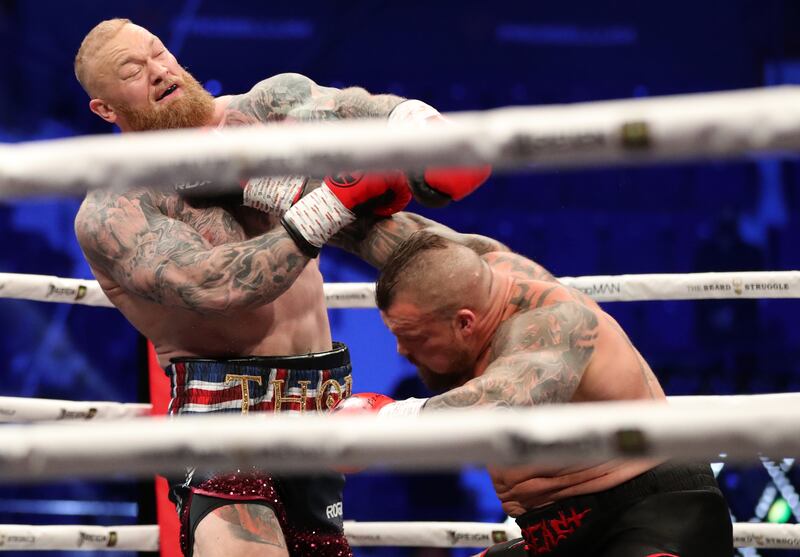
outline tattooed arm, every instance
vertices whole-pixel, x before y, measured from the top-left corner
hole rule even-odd
[[[103,192],[91,192],[81,207],[75,223],[76,235],[87,259],[93,268],[109,276],[125,290],[162,305],[178,307],[204,313],[224,313],[230,309],[256,306],[271,302],[286,291],[302,271],[308,261],[284,229],[280,227],[249,240],[213,246],[187,224],[164,215],[156,205],[151,193],[139,190],[118,196]]]
[[[286,73],[274,76],[258,83],[247,93],[233,97],[225,111],[224,125],[241,125],[276,122],[287,120],[313,121],[358,118],[386,118],[391,110],[405,99],[389,94],[373,95],[358,86],[341,89],[320,86],[310,79],[302,75],[293,73]]]
[[[476,406],[513,407],[569,401],[575,393],[594,350],[597,337],[598,320],[594,311],[584,305],[573,302],[563,302],[521,314],[498,329],[492,345],[492,361],[483,374],[456,388],[428,400],[424,410]]]
[[[374,267],[380,269],[397,246],[415,232],[425,229],[467,246],[480,254],[495,252],[510,252],[509,248],[497,241],[481,235],[459,233],[437,222],[412,213],[400,212],[390,218],[376,219],[362,218],[340,232],[329,243],[354,254]]]

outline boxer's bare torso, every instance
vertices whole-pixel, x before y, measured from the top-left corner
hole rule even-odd
[[[476,366],[474,379],[457,388],[429,400],[426,409],[473,406],[484,404],[524,406],[557,402],[572,402],[643,399],[665,400],[664,393],[652,371],[615,320],[583,293],[559,284],[536,264],[522,256],[501,252],[482,255],[493,275],[491,302],[497,324],[489,348]],[[507,515],[517,516],[528,510],[568,497],[608,489],[636,476],[653,467],[655,462],[612,462],[594,466],[557,468],[527,467],[489,470],[498,496]]]
[[[171,192],[140,189],[122,193],[95,191],[88,194],[75,221],[76,234],[87,259],[103,290],[136,328],[154,343],[162,366],[175,356],[225,357],[300,354],[331,349],[329,326],[318,263],[300,256],[294,244],[277,221],[266,214],[223,200],[193,200]],[[247,94],[215,98],[213,115],[208,127],[268,124],[291,121],[383,117],[402,99],[388,95],[371,95],[359,88],[341,90],[318,86],[308,78],[295,74],[281,74],[259,83]]]
[[[300,354],[331,349],[331,342],[321,277],[316,260],[309,262],[286,290],[273,300],[262,296],[289,278],[301,264],[300,258],[291,254],[280,235],[263,236],[277,225],[268,215],[235,204],[194,202],[173,194],[139,190],[120,195],[93,193],[84,204],[82,221],[98,219],[106,225],[95,229],[96,237],[82,244],[96,278],[113,303],[141,333],[153,342],[162,365],[177,356],[216,357],[220,358],[253,355]],[[266,250],[272,250],[275,256],[267,263],[255,263],[254,256]],[[186,278],[160,281],[159,274],[186,272]]]

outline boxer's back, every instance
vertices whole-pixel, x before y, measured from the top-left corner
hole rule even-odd
[[[259,302],[257,289],[267,289],[283,279],[282,275],[292,263],[292,258],[276,252],[276,264],[269,270],[249,268],[248,253],[238,246],[249,239],[260,237],[275,226],[267,215],[230,203],[191,201],[176,195],[139,190],[121,194],[89,193],[76,220],[76,231],[83,250],[98,281],[113,303],[139,331],[154,343],[162,365],[175,356],[218,357],[297,354],[331,349],[331,342],[321,278],[316,261],[311,261],[291,285],[270,303]],[[224,272],[209,270],[203,275],[201,251],[214,249],[216,257],[228,258],[250,272],[228,277]],[[165,279],[167,273],[180,273],[185,267],[186,277]],[[252,250],[277,247],[267,241]],[[226,245],[236,246],[224,254]]]
[[[495,333],[495,344],[499,345],[538,328],[539,324],[549,319],[553,320],[556,313],[572,312],[585,322],[586,345],[582,347],[587,359],[570,402],[642,399],[665,400],[664,393],[652,371],[615,320],[584,294],[545,277],[537,264],[520,256],[506,253],[484,255],[494,273],[510,279],[506,316]],[[595,492],[610,488],[640,474],[653,466],[651,462],[609,462],[598,466],[543,469],[535,466],[512,469],[489,469],[497,492],[507,514],[518,515],[526,510],[574,495]],[[565,330],[563,334],[573,333]]]

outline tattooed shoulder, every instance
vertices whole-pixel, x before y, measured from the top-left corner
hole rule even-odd
[[[570,348],[576,343],[581,346],[587,343],[593,346],[597,336],[598,318],[594,310],[581,303],[573,301],[562,301],[520,313],[502,323],[496,332],[492,345],[492,360],[512,354],[559,347]]]
[[[234,96],[226,108],[223,119],[223,125],[230,126],[277,122],[284,120],[291,109],[308,101],[312,95],[312,89],[317,86],[312,80],[300,74],[289,73],[275,75],[258,83],[246,94]]]
[[[528,279],[554,282],[558,280],[545,268],[541,265],[523,256],[509,252],[494,252],[483,255],[484,260],[493,268],[519,279]]]

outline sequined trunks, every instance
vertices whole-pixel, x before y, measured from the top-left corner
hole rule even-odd
[[[183,358],[173,360],[167,370],[172,382],[171,414],[274,412],[323,412],[352,391],[351,369],[348,350],[344,345],[335,343],[332,351],[298,356],[274,357],[252,357],[222,360]],[[181,518],[181,548],[187,557],[192,555],[195,527],[206,515],[221,507],[237,503],[248,503],[270,507],[278,519],[291,556],[343,557],[353,555],[342,531],[342,502],[343,476],[327,472],[306,476],[277,477],[259,469],[207,472],[201,473],[190,468],[184,478],[171,480],[171,497],[176,504]]]

